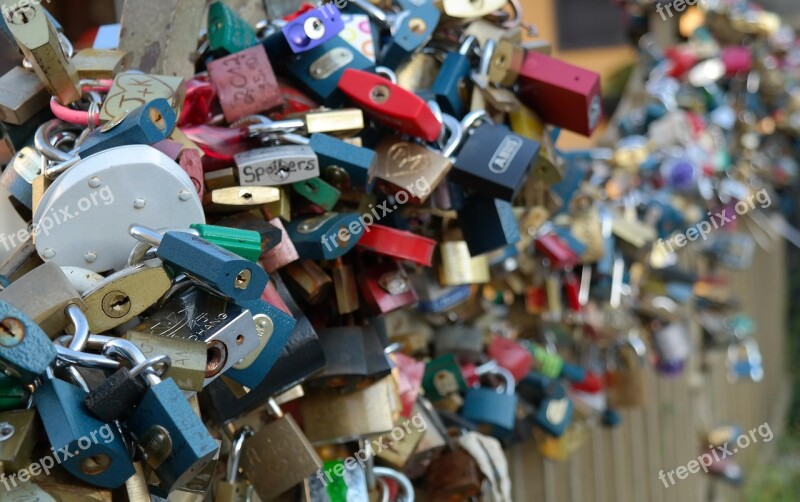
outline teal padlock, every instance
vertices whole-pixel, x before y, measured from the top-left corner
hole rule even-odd
[[[516,421],[517,403],[518,398],[515,392],[515,383],[514,378],[508,370],[499,366],[493,361],[475,369],[478,375],[493,373],[501,376],[505,381],[505,388],[501,390],[482,386],[469,388],[464,397],[464,404],[461,411],[461,417],[480,426],[488,427],[491,434],[499,439],[510,438],[514,433]]]
[[[0,301],[0,367],[7,375],[17,378],[24,383],[30,383],[38,376],[43,374],[56,357],[56,350],[53,344],[43,330],[28,317],[19,310],[7,303]]]
[[[136,473],[121,433],[117,425],[113,423],[105,423],[90,415],[83,403],[86,392],[72,384],[47,376],[33,395],[35,405],[39,413],[52,448],[53,455],[49,459],[60,464],[72,475],[85,482],[94,486],[110,489],[118,488],[124,484],[126,480]],[[40,464],[45,469],[45,459],[41,459]]]
[[[229,7],[222,2],[218,1],[211,4],[208,15],[208,42],[210,51],[218,51],[231,54],[244,50],[257,44],[258,42],[254,29],[244,20],[240,17]]]

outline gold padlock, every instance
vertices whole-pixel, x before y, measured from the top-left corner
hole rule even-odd
[[[471,256],[466,241],[448,241],[440,243],[439,249],[441,258],[441,266],[439,272],[439,278],[442,285],[451,286],[467,284],[477,284],[488,283],[490,279],[488,257],[485,255]]]

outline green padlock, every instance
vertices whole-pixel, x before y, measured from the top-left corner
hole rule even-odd
[[[24,408],[30,396],[23,387],[20,381],[3,373],[0,373],[0,411],[9,411]]]
[[[262,252],[262,244],[261,235],[255,231],[213,225],[201,224],[192,224],[191,228],[197,231],[202,238],[226,250],[236,254],[250,261],[257,262]]]
[[[256,45],[258,41],[254,29],[223,2],[218,1],[212,4],[209,9],[208,20],[208,40],[210,51],[216,51],[221,50],[231,54],[238,52]]]
[[[291,185],[295,192],[315,204],[323,208],[327,211],[331,211],[338,201],[341,195],[340,191],[325,181],[321,178],[312,178],[303,181],[299,181]]]

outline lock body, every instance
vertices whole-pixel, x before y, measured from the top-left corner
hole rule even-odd
[[[7,375],[20,379],[23,383],[30,383],[38,376],[44,373],[47,368],[54,360],[56,356],[56,350],[49,338],[36,323],[21,311],[6,302],[0,301],[0,365]]]

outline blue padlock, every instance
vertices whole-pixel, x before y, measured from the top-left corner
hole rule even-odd
[[[256,388],[264,379],[280,356],[296,324],[296,320],[292,317],[276,307],[262,300],[254,300],[238,302],[237,305],[252,312],[260,336],[268,337],[254,361],[242,361],[225,372],[225,376],[251,389]],[[262,330],[268,330],[271,326],[271,331],[262,333]]]
[[[78,149],[77,153],[82,159],[101,151],[116,147],[136,144],[141,145],[151,145],[166,139],[171,135],[175,128],[177,119],[175,112],[170,105],[168,100],[161,98],[157,98],[107,123],[102,127],[88,134],[85,140]]]
[[[69,473],[81,480],[94,486],[110,489],[118,488],[124,484],[126,480],[136,473],[121,433],[117,425],[113,423],[105,423],[90,415],[83,402],[86,392],[70,383],[52,378],[45,378],[33,395],[33,399],[42,421],[53,451],[59,462]]]
[[[132,225],[129,233],[138,240],[156,247],[157,256],[168,266],[187,275],[199,284],[226,298],[234,300],[255,300],[261,296],[269,278],[266,272],[258,265],[197,236],[182,232],[167,232],[163,235],[148,228]]]
[[[457,52],[449,52],[446,56],[432,87],[432,91],[443,112],[452,115],[460,120],[463,116],[465,111],[463,94],[465,80],[469,77],[472,67],[470,57],[477,43],[476,36],[468,36]]]
[[[567,395],[565,388],[558,380],[552,379],[540,373],[531,372],[523,380],[525,385],[533,387],[541,397],[536,402],[537,410],[533,418],[535,424],[554,437],[561,437],[571,422],[574,410],[574,405]]]
[[[470,255],[477,256],[520,241],[519,226],[513,212],[512,203],[477,194],[468,198],[458,212],[459,225],[469,249]]]
[[[288,63],[287,71],[311,98],[318,102],[327,106],[338,106],[343,102],[345,97],[338,87],[339,81],[346,68],[367,71],[374,71],[375,63],[361,53],[338,35],[310,51],[302,53]]]
[[[300,257],[304,259],[323,260],[330,260],[341,257],[353,248],[360,239],[364,232],[364,222],[355,213],[331,213],[300,219],[294,219],[287,227],[287,231]]]
[[[44,373],[56,357],[56,349],[44,331],[25,314],[8,303],[0,301],[0,367],[8,375],[19,379],[24,383],[30,383],[38,376]]]
[[[213,459],[218,450],[218,445],[208,432],[201,419],[194,411],[184,395],[172,378],[161,379],[148,365],[154,360],[147,360],[138,348],[127,346],[122,341],[114,340],[104,346],[104,355],[111,351],[130,359],[136,365],[130,374],[136,374],[140,369],[149,388],[135,410],[125,422],[126,427],[132,434],[145,454],[148,463],[158,478],[160,491],[167,493],[184,486],[198,475],[203,468]]]
[[[441,17],[441,12],[431,3],[426,3],[420,6],[407,1],[407,7],[397,16],[392,24],[392,37],[383,49],[380,57],[381,65],[394,70],[413,55],[424,47],[431,38]]]
[[[337,35],[345,28],[339,10],[331,3],[327,3],[318,8],[312,9],[294,19],[286,24],[282,29],[284,35],[291,50],[297,54],[314,49]]]
[[[505,381],[505,388],[501,390],[487,387],[473,387],[467,390],[464,397],[464,404],[460,413],[463,418],[479,425],[488,427],[489,433],[499,439],[510,438],[514,433],[516,421],[517,405],[518,398],[515,392],[515,385],[514,378],[508,370],[499,366],[493,361],[475,369],[479,375],[493,373],[501,376]]]

